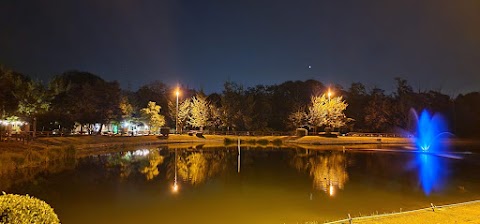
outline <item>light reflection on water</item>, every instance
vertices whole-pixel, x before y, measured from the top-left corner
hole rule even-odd
[[[44,199],[52,205],[64,223],[133,223],[158,223],[158,219],[166,223],[176,222],[185,223],[301,223],[305,221],[322,221],[344,218],[347,214],[387,212],[427,207],[431,202],[439,204],[480,198],[477,190],[480,186],[478,179],[472,178],[471,172],[479,168],[478,162],[454,160],[426,153],[364,152],[351,150],[343,151],[340,147],[327,150],[287,149],[224,148],[212,149],[170,149],[163,147],[116,153],[78,159],[67,169],[32,173],[29,179],[21,183],[13,182],[0,190],[15,193],[26,193]],[[20,174],[2,166],[2,182],[13,180]],[[8,160],[0,156],[3,162]],[[407,164],[416,164],[412,168]]]
[[[446,179],[445,173],[448,168],[447,166],[448,164],[442,161],[442,158],[437,155],[430,154],[424,153],[417,153],[416,158],[419,166],[418,171],[419,178],[423,191],[426,195],[430,195],[434,191],[440,191],[445,183]]]

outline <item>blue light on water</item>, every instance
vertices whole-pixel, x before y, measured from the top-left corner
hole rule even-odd
[[[442,116],[435,114],[432,116],[424,109],[418,119],[417,128],[417,136],[415,140],[415,144],[421,152],[417,153],[416,158],[418,168],[420,183],[425,194],[430,195],[433,190],[439,190],[444,185],[446,169],[446,163],[444,163],[441,156],[436,153],[446,151],[447,147],[444,140],[448,135],[447,126]]]
[[[442,158],[437,156],[425,153],[418,153],[416,158],[418,165],[419,178],[421,186],[423,191],[426,195],[430,195],[433,190],[439,190],[443,187],[445,179],[445,163],[442,163]]]

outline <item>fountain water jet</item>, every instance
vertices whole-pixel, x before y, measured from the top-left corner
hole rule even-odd
[[[422,151],[434,153],[442,150],[445,146],[443,137],[445,137],[452,134],[448,131],[446,123],[443,117],[439,114],[435,114],[434,113],[432,117],[427,110],[423,110],[418,118],[417,115],[417,123],[415,143],[418,149],[422,150]]]

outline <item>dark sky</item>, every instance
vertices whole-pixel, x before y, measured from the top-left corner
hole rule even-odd
[[[404,0],[400,1],[380,0],[376,1],[340,0],[325,1],[315,0],[214,0],[192,1],[172,0],[167,1],[113,0],[41,0],[1,0],[0,5],[0,63],[31,76],[47,81],[54,75],[70,69],[89,71],[108,80],[117,80],[126,88],[129,84],[134,91],[139,86],[153,80],[160,80],[170,84],[180,83],[195,88],[203,88],[206,92],[221,91],[224,81],[231,80],[249,86],[257,84],[274,84],[289,80],[302,80],[313,78],[326,84],[337,83],[347,86],[353,81],[361,81],[371,87],[375,85],[388,90],[394,89],[393,77],[406,78],[415,89],[435,89],[451,94],[480,90],[480,0]]]

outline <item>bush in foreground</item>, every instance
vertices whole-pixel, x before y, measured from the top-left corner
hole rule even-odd
[[[28,196],[9,194],[5,194],[3,191],[3,195],[0,195],[0,223],[10,223],[14,224],[33,223],[51,223],[56,224],[60,222],[52,207],[45,202],[39,199],[32,197]]]

